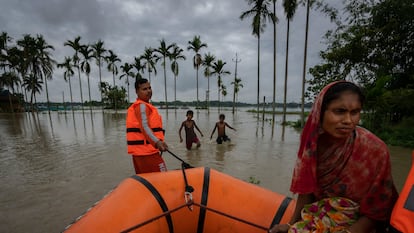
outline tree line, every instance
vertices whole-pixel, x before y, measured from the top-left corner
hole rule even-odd
[[[133,62],[126,62],[121,65],[121,60],[113,50],[106,49],[102,40],[89,44],[81,43],[81,36],[77,36],[74,40],[65,41],[63,46],[69,46],[75,52],[70,56],[65,56],[64,60],[60,62],[56,61],[52,55],[54,47],[46,42],[42,35],[34,36],[27,34],[13,44],[14,40],[6,32],[2,32],[0,39],[1,58],[0,62],[1,74],[0,89],[8,89],[10,93],[31,104],[32,108],[36,102],[36,95],[42,92],[44,86],[48,105],[49,101],[49,93],[47,84],[53,77],[54,68],[64,69],[63,78],[69,84],[70,102],[73,103],[72,78],[77,76],[79,83],[81,104],[85,103],[81,83],[82,75],[87,78],[89,101],[92,104],[90,77],[92,67],[91,62],[95,61],[98,71],[99,81],[98,85],[101,96],[101,104],[107,107],[116,109],[127,107],[130,94],[129,87],[131,79],[146,78],[151,82],[151,76],[157,74],[157,63],[161,63],[164,79],[165,104],[168,105],[166,80],[167,60],[170,60],[170,69],[174,76],[174,101],[176,101],[176,81],[179,74],[179,60],[186,60],[182,49],[175,43],[168,44],[165,40],[161,38],[159,48],[145,47],[144,54],[133,57]],[[227,90],[222,81],[222,76],[231,74],[225,67],[226,63],[209,52],[201,55],[200,50],[208,45],[202,42],[198,34],[188,42],[187,50],[194,51],[193,64],[196,71],[197,85],[197,103],[199,103],[198,87],[199,69],[204,68],[204,75],[208,80],[208,96],[210,87],[210,77],[217,76],[218,97],[227,95]],[[102,81],[102,68],[104,64],[113,77],[112,84]],[[240,78],[236,77],[233,82],[234,102],[237,98],[237,94],[243,86]],[[125,79],[126,88],[117,85],[116,78]],[[13,112],[12,100],[10,100],[10,108]]]

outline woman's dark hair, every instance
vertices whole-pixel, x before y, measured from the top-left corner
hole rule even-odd
[[[362,107],[365,100],[365,97],[360,88],[355,84],[351,82],[338,82],[330,87],[326,92],[324,96],[321,108],[321,115],[323,116],[324,112],[331,101],[338,99],[343,92],[349,91],[358,95],[361,106]]]
[[[148,82],[148,80],[144,78],[138,78],[137,80],[136,78],[135,85],[135,89],[138,90],[139,86],[140,85]]]

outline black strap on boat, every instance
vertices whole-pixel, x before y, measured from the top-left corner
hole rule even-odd
[[[185,199],[185,203],[192,204],[193,202],[192,192],[194,191],[194,188],[188,184],[188,181],[186,175],[185,168],[186,170],[186,166],[183,162],[182,164],[182,171],[184,179],[185,185],[185,190],[184,195]],[[192,212],[193,208],[192,205],[188,205],[189,210],[191,210]]]
[[[289,204],[292,200],[293,199],[289,197],[285,197],[285,198],[280,205],[277,211],[269,228],[276,224],[279,224],[282,218],[283,217],[286,210],[289,205]]]
[[[204,225],[207,211],[210,211],[215,213],[240,222],[266,231],[266,232],[274,225],[279,223],[283,216],[288,206],[292,199],[290,197],[286,197],[282,202],[271,224],[268,228],[223,212],[209,207],[207,205],[210,180],[210,168],[206,167],[205,166],[203,182],[203,187],[201,199],[201,203],[196,203],[192,200],[187,202],[182,205],[175,208],[169,210],[165,202],[159,193],[152,184],[143,178],[137,175],[130,177],[145,185],[151,192],[157,200],[161,207],[163,211],[163,213],[131,227],[125,230],[121,231],[121,233],[127,233],[146,225],[154,221],[163,217],[166,217],[170,233],[173,233],[173,225],[171,217],[171,214],[185,207],[189,207],[193,205],[200,207],[199,217],[197,229],[197,233],[203,233],[204,229]],[[182,165],[182,169],[186,188],[186,192],[193,192],[194,190],[192,186],[188,185],[188,181],[186,176],[185,169],[184,165]]]
[[[187,192],[192,193],[194,190],[194,188],[188,184],[188,182],[185,171],[186,168],[183,162],[182,166],[182,170],[185,184],[185,192]]]
[[[201,202],[200,206],[207,206],[208,195],[209,189],[210,173],[210,169],[209,167],[205,167],[204,173],[203,184],[202,194],[201,198]],[[206,213],[206,208],[201,208],[200,210],[198,224],[197,233],[202,233],[203,231]]]
[[[169,211],[166,203],[161,195],[155,187],[148,181],[142,177],[135,175],[130,178],[132,178],[143,184],[153,195],[154,197],[158,202],[163,212],[166,213]],[[165,215],[169,230],[170,233],[173,233],[174,231],[173,224],[172,220],[171,215],[167,214]],[[128,232],[134,229],[129,230],[128,228],[129,231],[125,231]]]

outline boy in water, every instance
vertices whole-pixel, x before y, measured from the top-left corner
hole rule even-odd
[[[189,150],[191,150],[192,144],[195,143],[196,143],[198,148],[199,146],[200,148],[201,144],[194,130],[195,127],[198,130],[202,137],[203,137],[203,134],[199,129],[194,120],[192,120],[193,116],[193,112],[192,110],[188,110],[186,115],[187,119],[184,121],[183,121],[179,130],[180,143],[181,142],[183,141],[181,134],[182,128],[185,128],[186,140],[186,148]]]
[[[220,114],[219,117],[219,121],[217,122],[216,123],[214,128],[211,134],[210,139],[212,139],[214,133],[217,128],[218,136],[216,140],[216,141],[218,144],[222,144],[223,141],[230,141],[230,138],[226,135],[225,130],[225,128],[226,126],[231,129],[235,131],[237,130],[235,129],[229,125],[224,121],[225,117],[225,115],[224,114]]]

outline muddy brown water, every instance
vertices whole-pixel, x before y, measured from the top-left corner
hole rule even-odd
[[[0,232],[59,232],[95,202],[99,200],[124,179],[132,175],[134,171],[130,156],[126,153],[125,130],[125,111],[114,112],[97,110],[52,112],[9,114],[0,114]],[[194,111],[194,119],[204,135],[201,139],[201,147],[187,151],[184,144],[179,142],[178,131],[181,123],[185,118],[186,109],[171,110],[160,110],[166,130],[166,140],[172,152],[193,166],[202,166],[209,167],[246,181],[252,180],[259,181],[261,186],[276,192],[290,196],[289,187],[299,141],[299,132],[286,126],[283,141],[282,136],[281,116],[276,116],[276,124],[272,128],[271,117],[265,115],[265,121],[257,121],[256,114],[246,112],[247,109],[240,109],[233,115],[230,109],[222,110],[226,115],[226,121],[238,131],[226,130],[231,142],[218,145],[210,137],[214,124],[218,119],[218,109],[211,110],[209,115],[205,110]],[[390,147],[393,175],[398,191],[402,187],[411,164],[411,148]],[[168,154],[164,154],[168,169],[179,169],[181,162]],[[288,114],[288,120],[296,120],[300,116]]]

